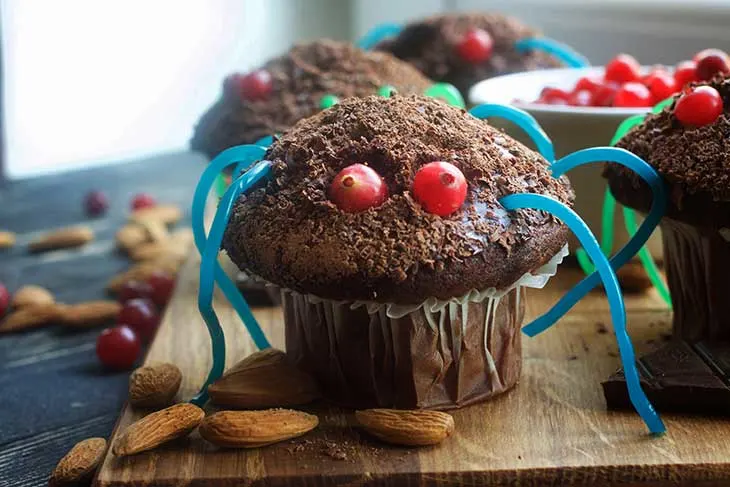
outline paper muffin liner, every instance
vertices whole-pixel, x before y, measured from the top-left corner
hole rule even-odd
[[[543,267],[524,275],[506,289],[473,290],[460,297],[444,300],[430,298],[418,305],[330,300],[285,289],[281,290],[285,324],[287,353],[299,367],[311,373],[319,382],[329,400],[347,407],[381,407],[451,409],[485,400],[507,391],[517,383],[521,370],[521,327],[524,315],[524,288],[542,288],[568,253],[567,245]]]

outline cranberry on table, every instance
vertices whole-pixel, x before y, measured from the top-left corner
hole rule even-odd
[[[120,303],[124,303],[130,300],[138,298],[151,298],[153,293],[153,288],[148,282],[136,280],[131,280],[122,284],[118,294],[118,299]]]
[[[441,216],[447,216],[453,213],[463,205],[467,194],[467,182],[462,172],[455,165],[442,161],[436,161],[423,165],[416,173],[413,184],[413,194],[415,198],[424,208],[427,212]]]
[[[619,107],[644,107],[651,106],[653,101],[652,95],[648,88],[642,84],[637,82],[630,82],[622,85],[618,90],[614,98],[614,106]]]
[[[456,46],[457,52],[460,58],[467,62],[475,64],[485,61],[491,57],[493,49],[493,41],[491,36],[487,31],[477,28],[469,30],[462,38]]]
[[[268,99],[273,89],[273,84],[271,75],[267,70],[259,69],[238,78],[239,90],[240,96],[247,101],[256,101]]]
[[[700,52],[696,55],[694,60],[696,63],[696,75],[699,80],[709,80],[719,73],[730,73],[730,60],[724,51],[717,49],[707,49]]]
[[[654,104],[663,101],[678,91],[678,88],[674,76],[664,71],[655,71],[645,78],[644,83],[652,94]]]
[[[0,282],[0,318],[2,318],[6,313],[9,307],[10,301],[10,296],[9,292],[5,286]]]
[[[148,341],[154,336],[159,324],[159,315],[156,306],[150,299],[144,298],[135,298],[124,303],[117,319],[118,324],[128,326],[144,341]]]
[[[691,91],[682,95],[676,102],[674,110],[674,114],[681,123],[685,125],[696,126],[701,126],[710,124],[716,121],[718,117],[722,114],[724,107],[722,97],[716,89],[710,86],[700,86],[695,88]]]
[[[156,204],[156,200],[150,195],[145,193],[141,193],[134,196],[133,200],[131,205],[133,210],[137,210],[145,208],[154,207]]]
[[[99,216],[105,213],[109,205],[108,197],[100,191],[91,191],[84,197],[84,205],[87,215],[92,216]]]
[[[175,278],[171,274],[160,271],[156,271],[147,279],[147,285],[151,289],[150,298],[159,308],[163,308],[168,302],[173,292],[175,285]]]
[[[633,56],[626,54],[619,54],[608,63],[605,68],[605,80],[620,83],[626,83],[640,80],[641,76],[641,68],[639,63]]]
[[[334,178],[329,189],[329,198],[341,210],[352,213],[364,211],[381,205],[388,198],[388,192],[386,184],[377,172],[368,166],[356,163],[341,170]]]
[[[698,81],[697,72],[697,64],[693,61],[682,61],[675,66],[674,77],[678,90],[681,89],[688,84],[692,82]]]
[[[141,349],[141,343],[135,332],[130,328],[124,325],[106,329],[102,331],[97,340],[96,347],[96,353],[101,363],[108,368],[119,370],[126,370],[132,368],[140,355]]]

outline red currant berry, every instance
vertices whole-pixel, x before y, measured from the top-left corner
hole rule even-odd
[[[483,62],[491,57],[493,49],[493,41],[491,35],[483,29],[476,28],[468,31],[456,46],[457,52],[460,58],[467,62],[474,64]]]
[[[608,63],[605,68],[605,80],[620,83],[630,82],[640,80],[641,76],[641,69],[639,63],[633,56],[626,54],[619,54]]]
[[[151,288],[151,299],[160,309],[164,308],[172,295],[175,285],[175,278],[167,272],[157,271],[150,276],[147,281],[147,285]]]
[[[92,216],[99,216],[105,213],[109,205],[108,199],[105,194],[99,191],[91,191],[85,196],[84,205],[87,215]]]
[[[593,94],[591,105],[597,107],[608,107],[613,105],[615,95],[619,88],[618,84],[611,82],[606,82],[599,87]]]
[[[10,301],[10,295],[6,287],[0,282],[0,318],[2,318],[6,313],[9,307]]]
[[[717,74],[730,72],[730,61],[727,54],[723,51],[718,49],[706,49],[697,54],[694,60],[697,63],[696,74],[699,80],[709,80]]]
[[[416,173],[413,184],[413,193],[415,198],[428,212],[441,216],[448,216],[460,208],[466,199],[467,191],[467,182],[462,172],[455,166],[447,162],[437,161],[423,165]]]
[[[616,93],[614,100],[614,106],[619,107],[644,107],[651,106],[653,99],[651,93],[647,87],[640,83],[636,82],[629,82],[621,86]]]
[[[560,105],[567,104],[571,94],[559,88],[546,87],[541,90],[539,102],[547,104]]]
[[[271,74],[267,70],[259,69],[244,76],[239,79],[239,88],[241,97],[247,101],[252,101],[263,100],[269,97],[272,91],[273,86]]]
[[[696,69],[698,65],[693,61],[683,61],[678,63],[674,72],[674,77],[678,91],[681,90],[683,87],[692,82],[698,81]]]
[[[697,126],[707,125],[713,123],[722,113],[724,108],[723,101],[718,91],[714,88],[710,86],[700,86],[695,88],[691,91],[682,95],[675,104],[674,113],[678,120],[684,125]]]
[[[133,200],[131,205],[133,210],[137,210],[156,206],[156,202],[154,198],[146,193],[141,193],[134,196]]]
[[[364,211],[381,205],[388,198],[388,191],[385,183],[378,173],[371,168],[363,164],[353,164],[341,170],[334,178],[329,189],[329,197],[341,210],[352,213]]]
[[[593,97],[592,92],[586,89],[580,90],[575,90],[571,95],[567,103],[572,106],[585,107],[590,106]]]
[[[117,326],[112,328],[108,328],[102,331],[97,340],[96,349],[97,356],[102,364],[109,368],[119,370],[126,370],[131,368],[135,363],[140,355],[141,347],[140,340],[132,329],[126,326]]]
[[[602,85],[601,80],[589,77],[581,77],[578,81],[575,86],[574,91],[575,92],[582,90],[587,90],[593,94]]]
[[[154,335],[159,324],[159,316],[155,305],[151,300],[144,298],[136,298],[125,302],[121,310],[117,319],[118,324],[130,327],[145,342],[150,340]]]
[[[661,71],[656,71],[645,78],[644,83],[649,89],[652,95],[654,104],[660,102],[669,97],[678,91],[675,79],[671,74]]]
[[[148,283],[143,281],[131,280],[122,284],[121,288],[118,294],[118,299],[120,303],[125,303],[130,300],[140,298],[151,298],[153,293],[153,287]]]

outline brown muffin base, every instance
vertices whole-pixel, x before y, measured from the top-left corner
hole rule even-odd
[[[370,315],[365,305],[352,309],[351,303],[314,299],[289,290],[282,291],[282,304],[284,309],[287,353],[298,366],[312,374],[321,384],[326,398],[341,406],[356,408],[378,407],[442,409],[453,409],[489,399],[507,391],[517,383],[522,366],[520,329],[524,315],[524,288],[515,288],[501,298],[446,306],[443,311],[427,314],[422,307],[400,318],[389,318],[384,308]]]

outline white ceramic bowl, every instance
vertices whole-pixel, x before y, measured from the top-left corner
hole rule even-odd
[[[514,100],[536,100],[544,87],[549,86],[571,91],[579,79],[584,76],[603,76],[604,67],[589,67],[542,70],[518,73],[484,80],[472,87],[469,94],[469,100],[472,105],[487,103],[509,104],[525,110],[535,118],[553,141],[557,158],[584,148],[608,145],[620,123],[630,116],[648,112],[650,108],[578,107],[534,104]],[[601,176],[602,164],[595,164],[577,168],[568,174],[576,193],[576,210],[584,218],[596,235],[600,235],[602,206],[606,182]],[[490,124],[503,128],[507,133],[530,146],[535,147],[518,127],[497,118],[490,119]],[[615,233],[617,246],[624,243],[627,239],[619,210],[617,212]],[[661,240],[656,234],[648,243],[653,256],[661,256]]]

